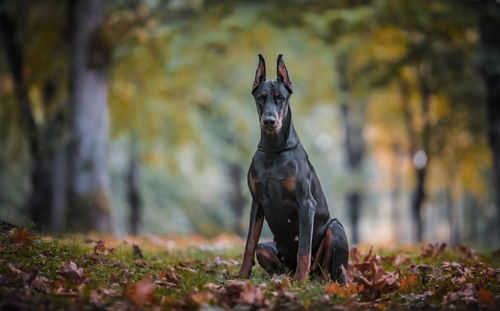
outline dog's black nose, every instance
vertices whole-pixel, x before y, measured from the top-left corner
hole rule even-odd
[[[263,122],[265,126],[272,126],[274,125],[276,120],[275,119],[275,118],[271,116],[268,116],[263,118]]]

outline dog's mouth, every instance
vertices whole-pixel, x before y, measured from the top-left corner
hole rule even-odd
[[[261,122],[260,126],[262,131],[269,135],[276,135],[279,131],[281,128],[282,124],[281,120],[277,120],[274,125],[263,124],[263,122]]]

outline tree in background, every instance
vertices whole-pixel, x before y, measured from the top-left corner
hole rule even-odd
[[[68,211],[69,226],[76,229],[105,231],[110,229],[111,221],[109,195],[108,157],[109,131],[109,115],[107,103],[108,97],[108,67],[110,63],[110,45],[103,26],[104,18],[104,8],[101,0],[73,0],[70,5],[71,67],[70,86],[71,135],[69,182],[69,190],[71,207]]]
[[[392,194],[392,208],[406,221],[406,213],[413,205],[415,229],[403,232],[431,238],[448,223],[460,231],[459,238],[481,240],[497,224],[492,219],[488,179],[490,171],[482,97],[483,81],[478,79],[474,52],[483,41],[479,31],[480,13],[467,9],[478,5],[452,4],[446,1],[404,2],[391,0],[319,2],[256,3],[225,1],[103,1],[99,14],[92,10],[93,3],[71,2],[70,11],[87,17],[82,21],[72,17],[65,5],[53,0],[23,2],[3,1],[0,9],[17,29],[6,33],[17,40],[24,65],[19,66],[29,106],[21,104],[5,45],[0,48],[0,90],[5,109],[0,110],[0,155],[0,201],[2,218],[22,211],[36,193],[43,193],[43,208],[31,208],[50,216],[50,226],[61,228],[65,222],[66,182],[69,189],[68,219],[76,219],[72,229],[97,230],[84,216],[109,214],[107,194],[111,192],[113,203],[113,221],[122,220],[121,233],[129,228],[130,205],[127,185],[130,153],[123,145],[134,132],[142,147],[135,157],[140,167],[141,225],[155,232],[195,232],[211,235],[224,231],[238,231],[246,200],[245,172],[255,145],[255,108],[247,91],[256,53],[287,55],[297,88],[293,103],[302,117],[297,120],[313,161],[321,160],[325,190],[338,218],[353,216],[353,241],[359,235],[356,223],[376,226]],[[106,181],[106,127],[106,101],[101,100],[109,87],[111,182]],[[494,77],[495,57],[485,58],[486,74]],[[30,127],[22,108],[29,107],[36,127]],[[69,64],[73,63],[71,93],[66,89]],[[344,76],[339,67],[341,55],[349,55]],[[76,189],[85,183],[86,199],[77,198]],[[43,161],[35,160],[36,149],[42,150]],[[32,136],[41,147],[30,148]],[[99,159],[89,150],[101,150]],[[71,126],[66,126],[66,118],[71,115]],[[50,183],[31,182],[49,178]],[[76,13],[75,6],[88,7]],[[38,192],[37,184],[49,190]],[[98,166],[103,176],[94,175]],[[392,175],[391,183],[382,180]]]
[[[140,214],[141,210],[141,201],[139,185],[140,184],[139,167],[139,161],[138,161],[134,146],[130,149],[132,149],[128,165],[127,182],[127,195],[129,207],[130,208],[129,215],[129,232],[133,235],[137,235],[139,231]]]
[[[500,224],[500,38],[499,34],[500,24],[500,4],[494,0],[483,0],[479,9],[480,14],[479,19],[479,24],[481,51],[480,70],[485,82],[487,97],[486,104],[487,108],[488,128],[488,132],[490,144],[493,156],[493,164],[494,172],[493,176],[495,197],[496,201],[496,215],[497,241],[500,241],[500,230],[497,225]]]
[[[427,197],[427,179],[432,159],[438,156],[441,148],[449,142],[439,141],[458,119],[448,119],[439,111],[451,106],[457,110],[462,105],[470,104],[469,100],[477,101],[478,97],[470,96],[470,89],[464,86],[469,83],[471,63],[463,60],[473,59],[474,42],[467,35],[474,25],[472,17],[463,7],[450,5],[444,2],[421,3],[385,1],[382,5],[375,6],[377,26],[379,30],[394,30],[404,52],[398,57],[377,62],[378,72],[382,77],[377,83],[391,83],[399,78],[402,96],[402,113],[407,135],[407,147],[413,163],[415,175],[415,182],[411,202],[411,208],[416,241],[423,241],[424,227],[422,215],[422,207]]]
[[[41,229],[46,230],[60,231],[62,225],[59,216],[65,212],[58,208],[60,213],[55,214],[51,212],[54,205],[61,207],[60,197],[64,194],[64,188],[58,187],[61,175],[58,174],[60,166],[59,149],[63,142],[63,134],[66,122],[64,102],[61,98],[62,91],[61,84],[64,80],[65,40],[55,41],[50,41],[50,36],[54,33],[64,38],[61,23],[57,18],[62,16],[64,9],[59,8],[51,12],[51,19],[47,18],[46,8],[39,8],[40,11],[31,11],[27,8],[38,5],[34,2],[20,3],[11,3],[3,2],[0,8],[0,31],[2,35],[4,51],[14,86],[19,112],[10,111],[11,117],[19,114],[28,145],[31,159],[29,164],[30,170],[30,188],[28,204],[31,218]],[[44,39],[49,40],[54,50],[46,54],[47,47],[42,44]],[[52,5],[49,0],[43,4]],[[38,42],[35,38],[42,38]]]
[[[349,56],[343,55],[338,58],[338,70],[340,89],[340,107],[344,130],[344,146],[350,175],[356,177],[362,173],[362,168],[365,150],[365,144],[363,136],[363,128],[365,120],[366,101],[356,102],[352,93],[352,88],[347,66],[349,66]],[[363,196],[363,187],[356,182],[347,190],[346,197],[347,207],[349,216],[351,236],[351,243],[355,244],[359,243],[359,220],[361,215],[361,211]]]

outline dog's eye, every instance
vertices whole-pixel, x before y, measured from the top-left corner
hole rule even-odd
[[[277,101],[281,101],[280,102],[284,100],[285,98],[283,96],[279,95],[276,97]]]
[[[263,101],[266,99],[266,94],[263,94],[259,96],[258,99],[258,100]]]

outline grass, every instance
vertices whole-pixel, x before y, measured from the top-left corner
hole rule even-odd
[[[11,228],[0,230],[0,309],[100,309],[104,310],[131,309],[197,309],[209,306],[225,309],[329,309],[333,308],[350,309],[394,309],[409,308],[442,309],[452,308],[461,309],[492,309],[498,306],[499,296],[498,282],[500,274],[498,253],[487,252],[475,255],[468,249],[462,250],[447,248],[440,252],[437,246],[427,254],[420,246],[411,246],[388,250],[377,250],[377,256],[364,260],[382,270],[363,270],[363,258],[349,269],[374,283],[382,272],[398,276],[391,290],[382,289],[374,296],[375,289],[356,287],[364,282],[354,273],[349,282],[356,285],[354,290],[324,290],[331,282],[316,278],[303,283],[295,282],[292,276],[269,276],[256,264],[249,283],[236,277],[242,257],[243,243],[236,239],[222,247],[213,247],[214,241],[205,241],[196,236],[191,239],[200,241],[199,245],[168,247],[161,247],[147,238],[131,239],[127,242],[104,236],[65,235],[58,238],[39,234],[33,234],[23,229]],[[77,270],[63,273],[63,263],[75,262]],[[97,241],[103,238],[104,247],[96,251]],[[143,257],[134,249],[133,244],[138,244]],[[448,269],[445,262],[458,264]],[[83,277],[78,277],[78,269],[83,269]],[[368,253],[366,247],[361,253]],[[191,241],[188,237],[181,241]]]

